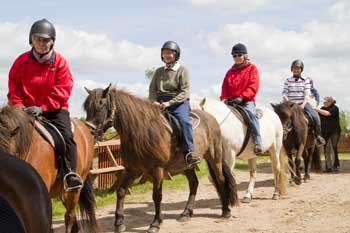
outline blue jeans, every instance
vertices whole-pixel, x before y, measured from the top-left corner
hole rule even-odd
[[[243,108],[248,112],[248,116],[252,126],[251,133],[251,135],[255,144],[260,144],[260,146],[262,141],[261,138],[259,126],[259,122],[256,115],[256,111],[255,102],[252,102],[250,101],[243,104],[242,105]]]
[[[186,100],[185,102],[178,104],[173,105],[167,108],[177,119],[178,120],[182,130],[183,141],[181,142],[181,146],[182,152],[186,154],[189,152],[193,152],[194,150],[193,139],[192,126],[189,122],[190,108],[189,100]],[[168,96],[158,96],[156,101],[160,101],[165,102],[170,100],[174,97]]]
[[[319,118],[316,113],[313,109],[311,105],[308,103],[307,102],[304,108],[304,112],[305,111],[311,115],[312,119],[314,122],[315,126],[320,126],[320,122]]]

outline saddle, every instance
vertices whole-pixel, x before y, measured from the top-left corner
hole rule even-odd
[[[54,149],[56,157],[56,162],[59,162],[56,164],[62,164],[60,163],[64,160],[66,153],[66,145],[64,137],[62,135],[58,129],[48,120],[42,116],[38,117],[34,120],[34,127],[37,131]],[[71,121],[72,131],[74,134],[74,125]]]
[[[247,126],[247,129],[243,143],[240,150],[237,154],[236,157],[238,157],[245,149],[248,144],[251,133],[252,124],[250,120],[249,121],[249,117],[248,112],[241,106],[236,104],[234,105],[227,105],[228,107],[234,115],[235,114],[238,118],[238,119]],[[256,109],[256,115],[258,119],[261,119],[263,116],[263,111],[260,109]]]
[[[313,119],[311,115],[311,114],[306,111],[303,111],[306,122],[307,122],[309,134],[310,133],[314,132],[314,130],[316,126],[316,124]]]
[[[176,138],[180,141],[182,141],[183,135],[181,126],[177,118],[168,111],[163,111],[161,115],[161,120],[162,124],[164,124],[167,130]],[[200,117],[195,113],[190,111],[189,122],[192,126],[192,128],[193,130],[197,128],[199,126],[200,122]]]

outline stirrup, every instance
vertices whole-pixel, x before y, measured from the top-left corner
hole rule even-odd
[[[75,172],[71,171],[65,175],[63,179],[63,181],[64,191],[66,192],[79,189],[82,189],[84,185],[83,186],[83,181],[79,174],[78,174]],[[67,182],[67,178],[72,175],[73,175],[78,178],[81,184],[82,185],[78,185],[73,187],[69,187],[68,183]]]
[[[185,162],[189,168],[192,168],[199,164],[201,161],[200,157],[197,159],[196,159],[192,157],[193,160],[195,160],[195,162],[191,164],[188,163],[188,157],[194,154],[192,153],[194,152],[188,152],[185,156]]]

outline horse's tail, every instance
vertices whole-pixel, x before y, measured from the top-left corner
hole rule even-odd
[[[89,229],[89,232],[94,233],[98,232],[98,225],[95,213],[96,202],[95,201],[95,197],[92,186],[91,181],[89,176],[88,175],[84,183],[84,186],[81,191],[79,199],[80,212],[82,219],[83,224]]]
[[[315,172],[322,172],[321,158],[320,153],[320,147],[316,146],[315,147],[312,154],[311,161],[311,170]]]
[[[238,205],[239,201],[237,193],[237,185],[235,180],[230,169],[224,160],[222,160],[222,171],[224,178],[223,184],[220,184],[219,177],[217,177],[217,173],[215,173],[214,169],[210,163],[208,161],[208,165],[210,176],[212,177],[212,181],[219,195],[220,199],[223,204],[228,202],[229,204],[234,205]]]
[[[281,195],[287,195],[287,187],[286,189],[287,181],[287,175],[288,169],[287,171],[288,165],[288,157],[285,150],[283,146],[282,147],[280,151],[280,171],[278,179],[280,192]]]

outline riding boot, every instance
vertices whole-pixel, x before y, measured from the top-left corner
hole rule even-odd
[[[321,127],[320,125],[316,125],[315,128],[315,134],[317,141],[317,145],[320,146],[325,145],[326,143],[325,139],[321,136]]]
[[[201,160],[200,157],[193,155],[193,152],[187,152],[189,153],[185,154],[185,161],[187,165],[189,168],[193,168],[195,165],[199,164]]]
[[[263,153],[261,144],[260,143],[256,143],[254,146],[254,153],[257,155],[261,155]]]

